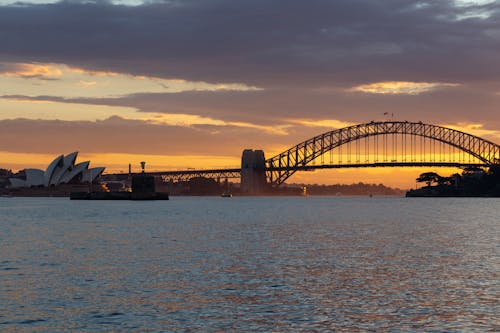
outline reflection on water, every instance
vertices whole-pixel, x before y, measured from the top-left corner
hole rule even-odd
[[[210,332],[369,331],[500,331],[499,313],[500,217],[498,199],[444,199],[303,197],[294,198],[174,198],[168,202],[89,202],[50,198],[0,198],[0,332],[15,332],[206,331]]]

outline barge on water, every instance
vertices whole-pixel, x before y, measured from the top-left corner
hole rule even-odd
[[[132,192],[72,192],[70,195],[70,200],[169,200],[169,194],[165,192],[155,192],[155,180],[154,176],[145,174],[144,168],[146,163],[141,162],[142,168],[142,173],[132,176]]]

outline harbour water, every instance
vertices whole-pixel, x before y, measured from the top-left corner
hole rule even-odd
[[[447,332],[500,332],[500,199],[473,198],[325,197],[173,197],[169,202],[103,202],[73,201],[63,198],[0,198],[0,332],[328,332],[332,331]]]

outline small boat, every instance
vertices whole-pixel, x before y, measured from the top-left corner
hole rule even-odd
[[[230,189],[227,177],[224,182],[224,191],[221,195],[221,197],[225,197],[228,198],[232,197],[232,194],[230,193]]]

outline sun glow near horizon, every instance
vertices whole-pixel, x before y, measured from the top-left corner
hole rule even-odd
[[[107,153],[91,153],[79,152],[78,161],[90,161],[92,167],[106,167],[105,173],[127,173],[130,162],[133,172],[140,172],[140,161],[147,161],[146,168],[149,172],[199,169],[217,169],[240,168],[241,156],[186,155],[163,155],[141,154]],[[287,180],[287,183],[323,184],[329,185],[338,184],[356,184],[360,182],[367,184],[383,184],[394,188],[407,189],[415,187],[415,180],[422,172],[434,171],[441,175],[446,176],[456,173],[461,173],[461,169],[449,167],[392,167],[388,168],[376,168],[318,169],[311,171],[299,171]],[[29,154],[0,151],[0,161],[11,161],[2,166],[15,172],[25,168],[33,168],[44,169],[58,155],[34,153]],[[69,154],[69,151],[62,154]],[[237,182],[238,180],[231,180]]]

